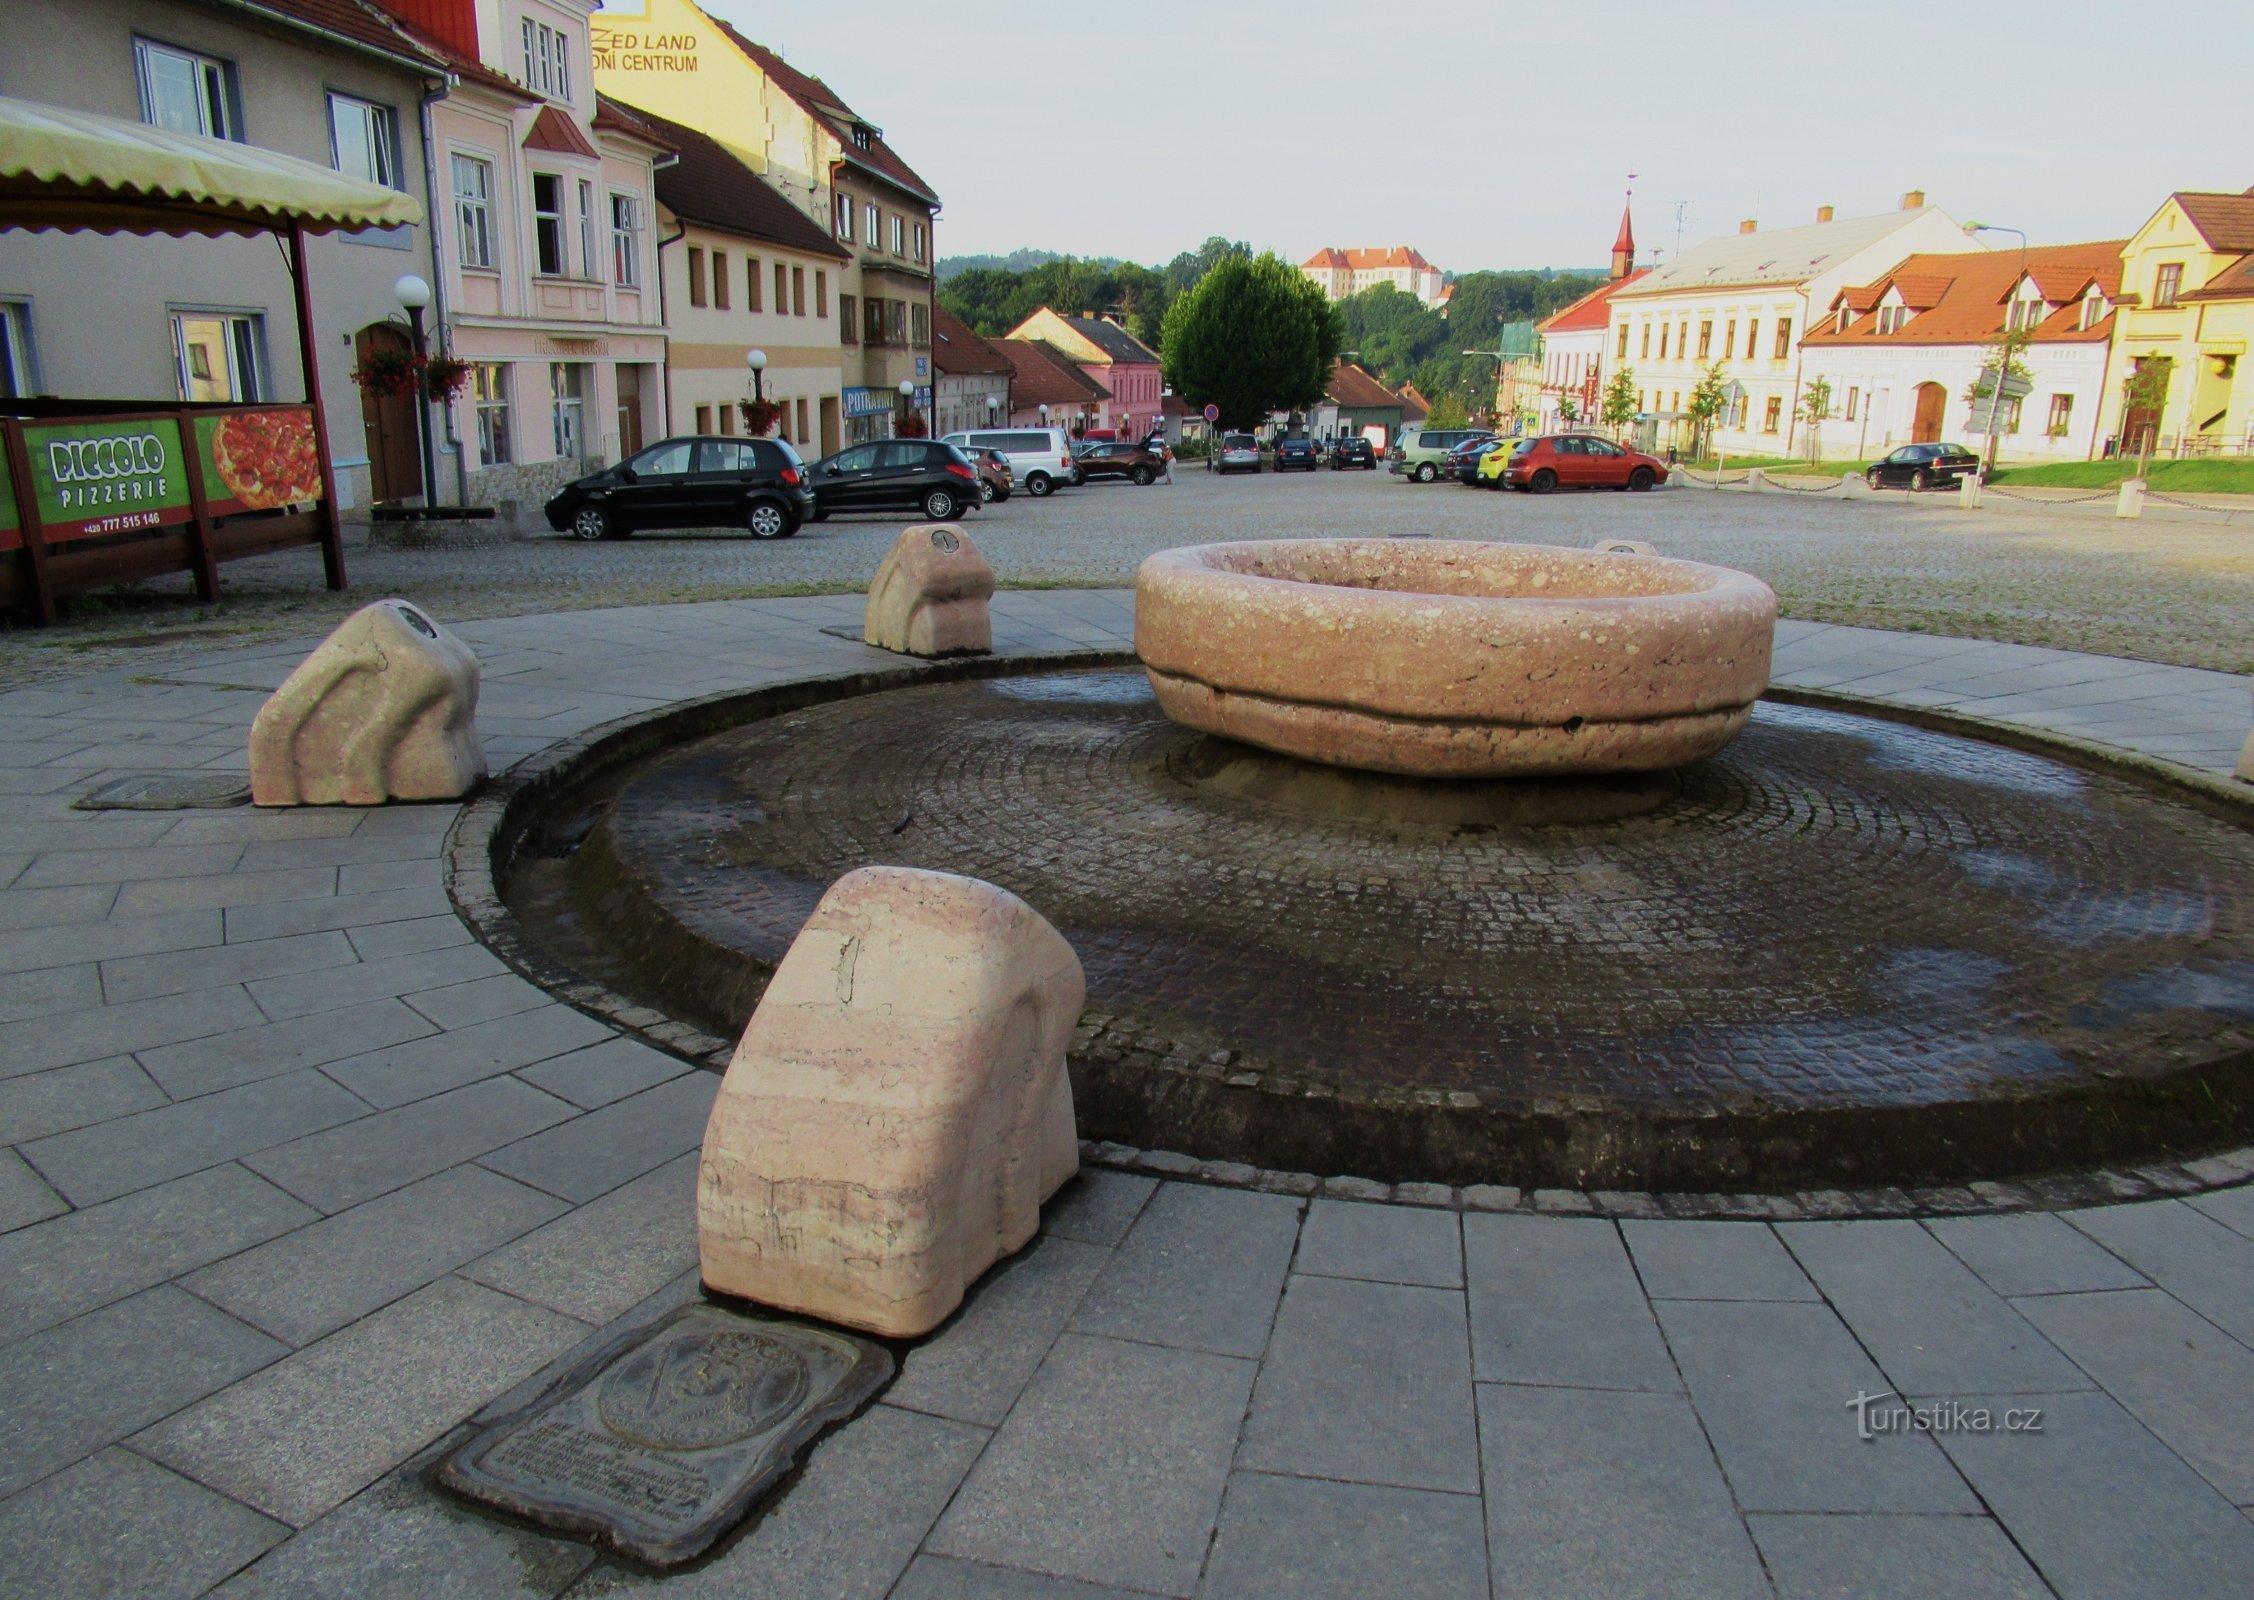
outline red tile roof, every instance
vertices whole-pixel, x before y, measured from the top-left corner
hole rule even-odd
[[[941,202],[931,187],[912,170],[871,126],[868,148],[857,147],[851,133],[859,117],[822,80],[797,70],[772,51],[755,42],[722,19],[707,13],[708,18],[772,83],[831,130],[841,145],[843,160],[888,181],[936,206]]]
[[[2238,194],[2203,192],[2177,192],[2171,196],[2183,210],[2210,246],[2219,251],[2254,252],[2254,188]]]
[[[1412,382],[1404,385],[1398,394],[1404,424],[1420,422],[1429,414],[1430,402]]]
[[[1014,410],[1039,405],[1074,405],[1109,398],[1109,391],[1083,371],[1069,356],[1042,341],[1007,338],[990,342],[992,348],[1003,355],[1013,367],[1012,400]]]
[[[1360,365],[1349,362],[1341,362],[1336,365],[1326,388],[1326,395],[1340,406],[1352,409],[1376,409],[1400,406],[1401,398]]]
[[[2184,301],[2200,301],[2254,298],[2254,252],[2240,257],[2217,272],[2200,289],[2183,294],[2179,298]]]
[[[1011,360],[993,345],[980,337],[942,305],[935,302],[932,307],[933,358],[936,369],[946,374],[1011,373],[1015,370]]]
[[[471,83],[524,103],[538,103],[542,97],[505,76],[488,69],[474,58],[407,19],[388,11],[369,0],[258,0],[259,4],[274,7],[324,6],[348,3],[378,19],[387,28],[436,61],[441,70],[466,83]]]
[[[1846,332],[1837,332],[1828,317],[1807,333],[1804,342],[1812,346],[1908,346],[1992,343],[2004,330],[2008,305],[2022,274],[2019,252],[2010,249],[1939,255],[1913,255],[1877,283],[1842,292],[1828,310],[1835,312],[1844,304],[1855,316]],[[2122,240],[2082,244],[2041,247],[2027,251],[2025,269],[2050,300],[2047,285],[2072,283],[2071,298],[2059,302],[2035,333],[2039,343],[2102,343],[2109,339],[2113,326],[2110,312],[2087,329],[2079,327],[2079,296],[2093,281],[2110,301],[2120,290]],[[1878,334],[1874,312],[1890,287],[1903,291],[1900,298],[1917,312],[1892,334]]]
[[[704,133],[624,103],[605,102],[649,137],[676,150],[677,160],[656,170],[654,182],[658,199],[679,218],[725,232],[832,259],[848,259],[848,252],[832,241],[828,233],[745,165],[741,158]]]
[[[402,28],[391,16],[358,0],[238,0],[244,9],[268,14],[282,21],[313,27],[437,73],[446,67],[438,53]]]
[[[1640,268],[1603,285],[1557,311],[1537,325],[1537,331],[1544,334],[1577,332],[1603,328],[1609,323],[1609,298],[1649,272],[1651,268]]]
[[[1350,248],[1326,247],[1319,251],[1304,264],[1307,268],[1367,270],[1397,267],[1407,267],[1427,271],[1438,270],[1413,247],[1396,246],[1388,248]]]

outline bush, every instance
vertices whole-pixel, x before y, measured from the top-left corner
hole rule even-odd
[[[1187,460],[1206,459],[1212,452],[1211,440],[1199,438],[1185,438],[1172,446],[1176,459]]]

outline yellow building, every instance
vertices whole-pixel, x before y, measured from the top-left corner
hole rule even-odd
[[[2122,290],[2113,338],[2113,370],[2122,376],[2107,396],[2101,428],[2123,454],[2193,455],[2254,450],[2254,385],[2243,372],[2250,337],[2254,339],[2254,188],[2240,194],[2197,192],[2173,193],[2123,250]],[[2158,367],[2157,404],[2132,405],[2132,386]]]

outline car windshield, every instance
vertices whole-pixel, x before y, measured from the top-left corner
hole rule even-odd
[[[1518,442],[1513,451],[1513,456],[1530,454],[1535,448],[1538,443],[1538,439],[1525,439]]]
[[[1229,450],[1251,450],[1257,448],[1256,442],[1252,437],[1240,434],[1226,436],[1223,441],[1223,448]]]

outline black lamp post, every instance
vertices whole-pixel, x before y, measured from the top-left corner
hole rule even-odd
[[[763,401],[763,371],[768,362],[767,354],[763,350],[755,348],[747,351],[746,362],[752,376],[755,403]]]
[[[423,503],[427,508],[435,503],[434,481],[435,476],[424,361],[427,356],[424,313],[432,298],[431,286],[420,277],[412,273],[400,276],[394,283],[394,295],[406,313],[413,352],[417,358],[414,393]]]
[[[901,424],[896,429],[896,434],[906,437],[906,420],[911,413],[915,386],[911,379],[902,379],[898,385],[898,391],[901,397]]]

